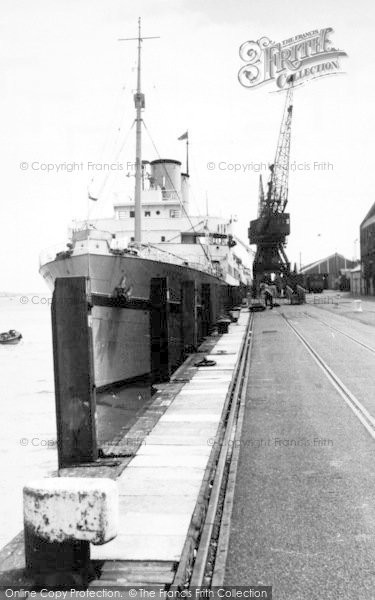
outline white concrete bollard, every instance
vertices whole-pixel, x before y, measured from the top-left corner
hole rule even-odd
[[[86,584],[90,569],[90,543],[99,545],[108,542],[117,535],[119,506],[117,482],[106,478],[57,477],[37,480],[26,485],[23,490],[25,549],[26,567],[33,574],[41,574],[44,582],[55,583],[55,573],[72,573],[78,575],[78,583]]]
[[[354,308],[355,312],[363,312],[361,304],[361,300],[354,300]]]

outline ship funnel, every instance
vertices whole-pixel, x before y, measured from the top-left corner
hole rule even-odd
[[[170,159],[158,159],[151,162],[151,184],[153,189],[161,189],[163,200],[168,200],[179,201],[181,190],[181,162]]]

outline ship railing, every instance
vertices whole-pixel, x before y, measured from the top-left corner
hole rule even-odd
[[[178,194],[175,190],[162,190],[162,197],[164,201],[179,201]]]
[[[149,244],[140,244],[133,241],[129,246],[129,248],[133,248],[137,250],[140,256],[144,259],[156,260],[173,264],[183,265],[203,271],[216,274],[214,266],[211,264],[204,258],[192,261],[168,251]]]
[[[199,270],[216,275],[217,275],[216,269],[212,265],[207,263],[206,261],[202,260],[203,261],[195,262],[189,262],[189,266],[198,270]]]
[[[137,244],[133,243],[128,246],[134,248],[138,251],[139,255],[144,259],[157,260],[174,264],[184,264],[184,259],[167,251],[164,251],[149,244]]]
[[[137,248],[142,258],[148,258],[154,260],[158,260],[174,264],[185,264],[186,260],[182,257],[166,250],[157,247],[151,244],[140,244],[132,243],[128,246]]]
[[[39,255],[39,265],[40,267],[46,264],[55,260],[60,256],[62,257],[66,255],[67,256],[72,253],[72,246],[70,242],[64,241],[59,243],[42,250]]]

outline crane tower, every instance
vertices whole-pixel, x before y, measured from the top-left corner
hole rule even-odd
[[[258,215],[257,219],[251,221],[248,232],[250,244],[257,245],[253,266],[253,276],[256,289],[258,289],[260,282],[272,273],[286,279],[290,272],[290,264],[285,252],[286,239],[290,232],[290,214],[285,212],[288,201],[288,189],[290,146],[292,111],[293,88],[291,82],[288,89],[274,163],[269,166],[270,174],[266,194],[263,187],[262,177],[260,177]]]

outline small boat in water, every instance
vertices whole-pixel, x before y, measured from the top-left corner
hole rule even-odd
[[[12,329],[7,332],[0,333],[0,344],[15,344],[19,342],[22,338],[22,334],[21,333],[17,331]]]

